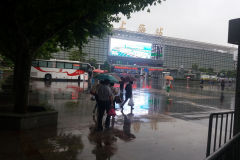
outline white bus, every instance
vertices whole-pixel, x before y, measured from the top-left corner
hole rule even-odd
[[[85,63],[77,61],[63,60],[58,60],[54,59],[46,60],[37,59],[32,62],[31,71],[31,75],[30,73],[31,78],[37,79],[52,80],[76,80],[80,81],[84,80],[88,80],[88,71],[93,68],[92,67],[89,63]]]

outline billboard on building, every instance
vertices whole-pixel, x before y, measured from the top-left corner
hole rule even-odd
[[[113,56],[120,56],[125,57],[140,58],[151,59],[152,55],[152,44],[150,43],[146,43],[134,41],[126,40],[121,39],[111,38],[110,47],[110,55]]]

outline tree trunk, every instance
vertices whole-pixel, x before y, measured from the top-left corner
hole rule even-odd
[[[238,55],[237,70],[236,85],[235,101],[235,108],[234,123],[234,132],[233,130],[234,135],[235,135],[240,132],[240,46],[238,46]]]
[[[30,73],[32,57],[30,53],[29,54],[29,49],[22,46],[23,47],[16,55],[15,65],[14,70],[14,89],[15,97],[14,108],[15,112],[20,113],[25,113],[27,112],[28,100],[28,94],[30,77]]]

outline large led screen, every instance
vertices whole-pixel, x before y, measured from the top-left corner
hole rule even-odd
[[[132,41],[119,39],[111,38],[111,40],[110,45],[111,43],[110,50],[110,55],[117,56],[130,57],[137,58],[141,58],[150,59],[151,57],[152,48],[152,44],[151,43],[147,43]]]

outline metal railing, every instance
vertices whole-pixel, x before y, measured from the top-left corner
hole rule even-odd
[[[225,144],[219,149],[215,152],[205,159],[206,160],[239,160],[240,158],[240,151],[239,153],[240,145],[240,133],[239,133],[233,137],[230,141]]]
[[[234,111],[229,111],[231,112],[226,112],[214,113],[210,114],[209,120],[208,137],[207,144],[206,157],[207,157],[214,152],[233,137],[233,127],[234,115]],[[213,127],[215,127],[214,130],[214,134],[213,131]],[[213,141],[213,146],[212,144]]]

